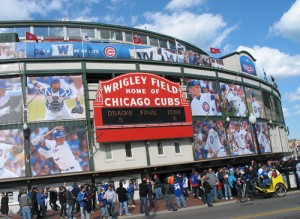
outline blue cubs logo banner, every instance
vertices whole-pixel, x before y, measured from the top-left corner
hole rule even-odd
[[[255,76],[257,75],[256,72],[255,63],[247,56],[241,56],[240,59],[241,71]]]

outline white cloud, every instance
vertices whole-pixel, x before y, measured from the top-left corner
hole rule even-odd
[[[284,95],[286,100],[290,102],[300,101],[300,88],[299,86],[295,92],[286,92]],[[300,105],[296,105],[294,109],[298,109],[297,107]]]
[[[136,28],[144,29],[145,25],[148,30],[172,36],[186,41],[197,46],[203,50],[208,50],[210,45],[219,46],[222,42],[228,35],[231,32],[236,28],[234,27],[228,27],[227,23],[223,19],[221,15],[209,14],[196,14],[188,12],[176,13],[169,14],[159,13],[152,13],[148,12],[144,14],[144,15],[148,23],[141,24]]]
[[[237,50],[238,51],[244,50],[248,52],[257,60],[256,63],[257,70],[260,76],[263,77],[263,68],[264,68],[267,75],[270,75],[280,77],[284,77],[295,76],[300,75],[300,55],[296,55],[292,56],[281,51],[277,49],[267,47],[263,47],[255,46],[251,48],[244,46],[239,46]]]
[[[300,1],[298,0],[297,0],[287,12],[283,14],[283,15],[278,22],[274,23],[270,29],[270,33],[274,33],[275,35],[279,35],[290,39],[297,42],[300,42],[300,24],[299,26],[300,20]]]
[[[0,20],[23,20],[32,19],[33,15],[38,14],[42,16],[46,16],[47,15],[52,11],[61,9],[63,4],[60,0],[11,0],[9,1],[3,1],[0,8]],[[17,13],[12,13],[15,12]]]
[[[290,117],[290,113],[288,108],[284,107],[282,108],[285,119],[286,118]]]
[[[167,9],[171,11],[179,11],[186,9],[191,8],[204,3],[204,0],[172,0],[166,5],[166,9]]]

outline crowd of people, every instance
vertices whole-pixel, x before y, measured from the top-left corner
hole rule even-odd
[[[213,207],[214,202],[230,200],[237,194],[243,182],[248,182],[249,191],[255,193],[255,184],[262,188],[266,188],[270,185],[272,177],[276,177],[280,174],[279,170],[284,167],[284,163],[273,161],[268,161],[262,165],[252,160],[251,164],[237,167],[230,166],[220,167],[215,170],[212,168],[207,168],[200,172],[194,170],[188,175],[185,173],[172,174],[167,176],[155,174],[142,178],[141,184],[136,184],[134,179],[128,181],[124,179],[119,182],[119,187],[115,188],[113,183],[98,184],[98,188],[91,183],[85,185],[79,186],[75,183],[71,186],[64,184],[57,189],[53,187],[47,189],[41,188],[34,188],[29,192],[21,190],[19,196],[20,214],[22,214],[24,219],[32,218],[36,215],[37,218],[47,218],[47,211],[48,201],[50,207],[49,211],[55,211],[59,212],[61,218],[66,218],[73,219],[76,212],[80,213],[82,219],[89,219],[99,206],[101,214],[101,218],[116,218],[123,215],[131,215],[130,210],[137,207],[134,196],[136,190],[139,194],[139,213],[149,217],[150,213],[150,208],[162,203],[156,200],[163,200],[168,211],[177,211],[178,209],[187,207],[187,201],[189,198],[200,199],[209,207]],[[2,193],[1,206],[1,214],[7,215],[9,211],[7,194]]]

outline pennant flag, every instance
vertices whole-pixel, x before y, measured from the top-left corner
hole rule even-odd
[[[267,77],[267,75],[265,71],[264,70],[263,68],[264,78],[266,82],[268,82]]]
[[[139,37],[135,37],[134,35],[133,40],[134,44],[143,44],[143,42],[141,38]]]
[[[38,44],[38,40],[37,36],[29,32],[26,32],[26,40],[35,40]]]
[[[90,39],[88,35],[88,34],[83,32],[82,35],[82,40],[85,41],[90,41]]]
[[[270,76],[273,83],[275,80],[275,79],[271,76]]]
[[[175,40],[176,46],[177,51],[179,49],[184,49],[186,47],[180,44],[180,43]]]
[[[210,53],[214,54],[221,53],[220,49],[216,48],[214,48],[210,47]]]

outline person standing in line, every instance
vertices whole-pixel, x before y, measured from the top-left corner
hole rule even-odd
[[[72,193],[73,188],[72,186],[68,186],[66,192],[66,203],[68,206],[68,217],[69,219],[73,219],[73,214],[75,202],[75,198]]]
[[[189,184],[188,183],[188,178],[184,172],[183,177],[183,194],[184,198],[188,199],[189,198],[188,189]]]
[[[157,175],[158,174],[154,174],[153,176],[154,180],[154,190],[156,197],[157,200],[161,199],[162,195],[161,186],[161,182]]]
[[[90,214],[86,208],[86,201],[88,204],[88,198],[86,193],[86,189],[85,186],[82,185],[80,188],[80,192],[78,193],[77,200],[79,203],[80,207],[80,211],[81,219],[90,219]]]
[[[110,185],[112,184],[108,185],[108,189],[105,193],[106,201],[107,199],[108,211],[109,213],[112,218],[116,218],[115,207],[116,202],[117,198],[116,193],[114,190],[112,185]]]
[[[168,179],[167,177],[164,181],[164,183],[162,185],[162,193],[167,207],[169,211],[177,211],[177,209],[175,208],[172,196],[172,193],[171,184],[168,183]]]
[[[125,208],[125,212],[127,216],[131,215],[128,210],[128,205],[127,190],[123,187],[123,183],[121,182],[120,181],[119,186],[116,190],[117,196],[118,194],[119,206],[119,215],[121,216],[123,213],[123,207]]]
[[[22,212],[23,218],[24,219],[29,219],[33,218],[31,216],[31,199],[28,195],[24,189],[23,191],[22,189],[21,194],[19,201],[19,204]]]
[[[75,207],[76,212],[80,212],[80,205],[78,201],[77,202],[77,197],[80,192],[80,189],[76,182],[75,182],[73,186],[73,190],[71,191],[73,195],[76,199],[75,200],[75,204],[74,209]]]
[[[133,180],[129,180],[128,192],[130,197],[131,203],[131,207],[134,207],[135,209],[136,205],[136,204],[134,200],[134,192],[135,186]]]
[[[33,215],[37,215],[38,213],[38,207],[36,193],[37,195],[37,193],[35,186],[28,194],[28,195],[31,199],[31,216],[33,219]]]
[[[56,189],[53,187],[52,186],[49,190],[50,204],[50,208],[51,206],[52,211],[57,211],[58,209],[58,205],[56,204],[58,195]]]
[[[148,200],[147,199],[149,191],[149,189],[147,184],[147,180],[148,179],[144,178],[142,179],[142,183],[139,184],[139,188],[140,204],[140,214],[145,214],[145,216],[150,216],[150,215],[148,211],[147,204]]]
[[[60,207],[61,205],[60,214],[60,218],[68,218],[66,212],[66,196],[65,187],[63,186],[60,187],[59,197]]]
[[[107,219],[109,216],[107,204],[107,201],[105,195],[105,188],[101,187],[100,189],[100,193],[98,195],[98,199],[99,205],[101,212],[101,219]]]
[[[46,204],[47,195],[44,191],[42,187],[40,187],[39,189],[38,187],[38,191],[36,195],[36,196],[38,207],[39,208],[38,215],[37,217],[41,216],[43,218],[47,217],[46,216],[46,209],[45,202]]]
[[[213,172],[211,167],[210,169],[209,167],[208,172],[206,175],[208,179],[208,181],[212,188],[213,201],[217,201],[218,200],[217,193],[217,189],[216,184],[218,181],[217,177],[214,171]]]
[[[1,195],[2,199],[1,200],[1,214],[6,215],[4,216],[8,216],[9,209],[8,202],[9,204],[9,200],[8,197],[6,193],[2,192]]]
[[[154,197],[153,191],[154,189],[154,185],[153,181],[148,180],[147,184],[148,186],[149,191],[148,196],[148,198],[151,208],[155,207],[154,206],[154,201],[153,197]]]
[[[181,203],[185,209],[187,206],[186,207],[186,202],[183,196],[183,187],[182,183],[177,180],[179,179],[175,179],[174,181],[174,185],[173,183],[172,188],[174,192],[174,194],[176,198],[177,207],[180,208],[181,208]]]
[[[211,203],[212,197],[212,193],[211,195],[212,188],[208,181],[208,177],[207,179],[206,175],[203,175],[203,186],[205,191],[206,201],[208,207],[213,207],[213,205]]]

